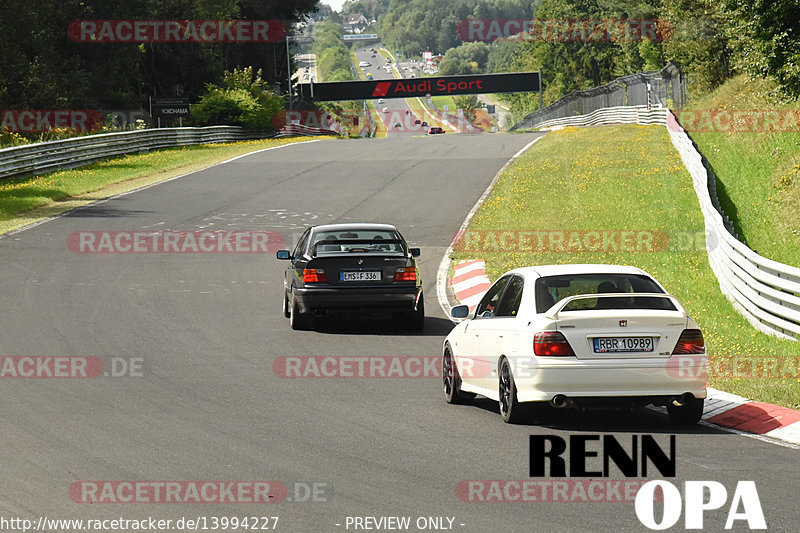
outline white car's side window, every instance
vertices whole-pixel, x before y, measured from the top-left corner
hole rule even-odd
[[[510,276],[506,276],[499,279],[487,292],[476,309],[475,317],[490,318],[496,314],[497,305],[510,278]]]
[[[519,276],[513,276],[498,305],[495,314],[498,317],[516,317],[519,310],[524,284],[524,280]]]

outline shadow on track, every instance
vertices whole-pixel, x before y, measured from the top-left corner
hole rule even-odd
[[[111,207],[105,204],[94,205],[84,208],[77,209],[70,212],[65,216],[72,218],[119,218],[143,216],[151,214],[151,211],[135,210],[128,210]]]
[[[446,336],[455,325],[451,320],[435,317],[426,317],[424,331],[414,331],[407,328],[403,322],[392,318],[388,315],[366,316],[341,314],[315,320],[315,329],[318,333],[393,336]]]
[[[730,432],[703,425],[684,427],[670,424],[665,408],[650,406],[642,409],[628,410],[597,407],[583,409],[572,407],[559,409],[547,406],[540,409],[517,426],[534,426],[563,431],[578,431],[610,433],[688,434],[734,435]],[[467,407],[478,408],[496,415],[499,423],[503,423],[500,417],[498,403],[482,396],[477,396]]]

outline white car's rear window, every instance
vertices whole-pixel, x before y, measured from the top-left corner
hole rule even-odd
[[[548,276],[537,279],[535,283],[536,307],[537,313],[542,313],[559,301],[570,296],[615,293],[664,293],[660,286],[650,277],[637,274],[575,274],[571,275]],[[604,305],[622,306],[615,308],[658,309],[675,309],[669,298],[651,298],[647,299],[627,297],[625,298],[603,298],[583,299],[570,303],[575,304],[575,308],[571,310],[603,308]]]

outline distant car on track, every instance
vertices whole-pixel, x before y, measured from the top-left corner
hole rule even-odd
[[[478,393],[499,402],[500,412],[505,422],[517,422],[549,404],[554,407],[605,405],[629,409],[649,405],[666,406],[671,422],[688,426],[700,420],[707,391],[707,360],[702,332],[680,303],[647,273],[637,268],[611,265],[550,265],[515,269],[501,276],[487,291],[470,319],[468,306],[455,306],[450,313],[457,318],[467,318],[456,326],[444,340],[442,361],[445,397],[448,403],[468,401]]]
[[[419,248],[410,248],[395,226],[384,224],[347,223],[309,227],[302,235],[293,251],[283,250],[277,252],[277,259],[291,261],[284,274],[283,313],[289,319],[292,329],[310,329],[314,319],[339,312],[391,312],[413,330],[423,330],[425,313],[422,285],[416,258],[421,254]]]
[[[440,134],[444,134],[445,132],[443,128],[439,127],[430,127],[429,131],[428,129],[428,133],[429,135]]]

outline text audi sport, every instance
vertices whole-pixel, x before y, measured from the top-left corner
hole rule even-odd
[[[671,421],[680,424],[694,424],[701,418],[707,383],[707,361],[702,332],[680,303],[646,272],[634,267],[606,265],[552,265],[515,269],[500,277],[485,294],[471,317],[458,324],[445,339],[443,350],[443,375],[446,400],[451,403],[469,400],[477,393],[498,401],[503,420],[514,423],[527,415],[530,408],[548,403],[555,407],[608,403],[632,408],[650,404],[667,406]],[[464,305],[452,308],[451,314],[457,318],[467,318],[470,310]]]
[[[277,252],[278,259],[291,261],[284,275],[283,310],[293,329],[305,329],[311,327],[313,318],[321,317],[333,312],[378,311],[391,311],[404,318],[407,326],[420,331],[424,326],[424,304],[422,283],[416,261],[420,253],[419,248],[409,248],[405,240],[394,226],[386,224],[347,223],[309,227],[301,236],[293,252],[282,250]]]

